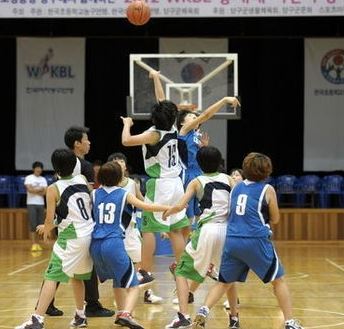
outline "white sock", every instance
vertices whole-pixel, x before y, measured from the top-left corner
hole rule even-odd
[[[76,313],[79,317],[84,318],[86,318],[85,311],[84,309],[80,310],[76,309]]]
[[[43,323],[44,321],[44,316],[39,315],[37,314],[33,314],[33,316],[37,318],[39,321],[39,322]]]

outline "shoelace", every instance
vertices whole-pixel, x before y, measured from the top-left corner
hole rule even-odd
[[[301,324],[299,320],[295,319],[293,319],[287,322],[288,325],[294,325],[298,327],[299,328],[301,328]]]

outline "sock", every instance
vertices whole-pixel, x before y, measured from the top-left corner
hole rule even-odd
[[[210,311],[208,307],[207,306],[203,306],[199,309],[198,314],[205,316],[203,317],[207,317],[209,315]]]
[[[36,314],[32,314],[34,317],[38,319],[40,323],[43,323],[44,321],[44,316],[43,316]]]
[[[182,313],[185,318],[187,319],[191,319],[190,315],[188,314],[184,314]]]
[[[80,310],[76,309],[76,313],[79,317],[84,318],[86,318],[85,314],[85,310],[84,309]]]

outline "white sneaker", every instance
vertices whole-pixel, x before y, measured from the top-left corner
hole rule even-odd
[[[149,289],[145,291],[144,296],[144,303],[149,304],[158,304],[162,302],[164,298],[154,295],[153,291],[150,289]]]
[[[189,292],[188,300],[188,304],[193,304],[194,302],[194,296],[192,292]],[[177,304],[179,304],[179,302],[178,298],[174,298],[172,302],[172,303],[176,305]]]
[[[223,303],[223,307],[227,310],[230,310],[230,306],[228,300],[227,300]]]
[[[299,321],[295,319],[291,319],[291,320],[285,322],[285,329],[304,329],[301,325]]]
[[[30,319],[21,325],[20,326],[16,326],[15,329],[44,329],[44,323],[39,320],[36,316],[32,315]]]

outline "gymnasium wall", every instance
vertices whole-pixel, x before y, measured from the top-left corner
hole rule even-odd
[[[137,160],[138,148],[124,149],[120,144],[121,122],[118,117],[125,114],[126,98],[129,86],[128,67],[128,53],[153,53],[158,51],[159,36],[181,37],[186,36],[229,37],[229,52],[237,52],[239,56],[239,88],[243,106],[242,121],[228,121],[228,167],[240,166],[243,156],[250,151],[260,151],[269,154],[273,160],[276,174],[289,173],[301,174],[303,165],[303,97],[304,57],[303,36],[344,36],[343,26],[337,18],[313,19],[257,19],[177,20],[157,19],[145,27],[140,29],[129,25],[123,20],[30,20],[24,21],[0,20],[0,62],[2,67],[0,76],[1,122],[0,137],[1,149],[3,154],[0,163],[0,173],[14,173],[15,117],[16,36],[86,36],[85,123],[91,130],[90,136],[92,143],[89,160],[100,159],[105,160],[108,154],[114,151],[126,151],[135,172],[142,173],[142,162]],[[136,122],[132,132],[140,132],[149,126],[149,122]]]

